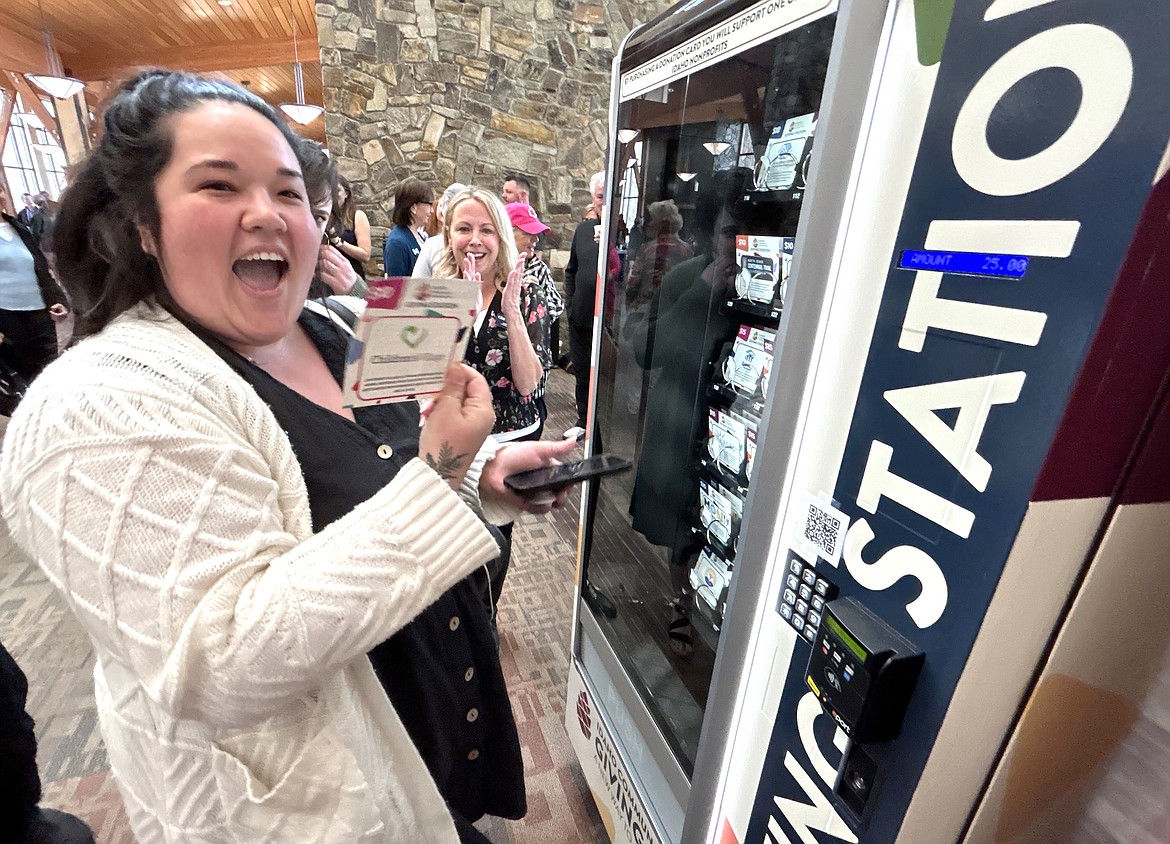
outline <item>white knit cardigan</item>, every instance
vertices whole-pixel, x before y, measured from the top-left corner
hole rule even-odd
[[[312,533],[306,488],[289,440],[256,392],[180,322],[141,306],[65,354],[39,377],[8,426],[0,466],[0,497],[13,537],[44,569],[87,631],[96,650],[95,696],[110,762],[139,844],[248,842],[458,842],[444,802],[364,655],[495,553],[498,549],[471,508],[486,452],[481,452],[459,496],[420,460],[411,460],[381,492],[319,533]]]

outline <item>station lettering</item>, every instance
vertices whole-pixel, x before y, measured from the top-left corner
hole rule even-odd
[[[1048,188],[1078,171],[1115,131],[1128,101],[1133,81],[1133,60],[1123,40],[1107,28],[1084,23],[1052,27],[1014,46],[990,67],[970,89],[952,131],[952,154],[956,171],[969,188],[985,197],[1012,197]],[[882,399],[976,491],[984,493],[995,468],[979,452],[984,432],[999,408],[1017,402],[1027,383],[1028,371],[1020,369],[889,389]],[[939,331],[1027,347],[1039,346],[1048,316],[1044,312],[948,298],[940,294],[945,265],[916,268],[897,340],[898,349],[921,354],[928,336]],[[1023,78],[1055,66],[1074,73],[1083,92],[1076,115],[1056,140],[1024,159],[1003,159],[988,147],[987,124],[999,101]],[[843,556],[847,570],[863,589],[882,592],[908,576],[918,581],[920,592],[904,609],[917,628],[930,628],[943,617],[950,595],[945,571],[925,549],[912,544],[897,545],[868,562],[864,550],[877,536],[865,517],[855,520],[846,534]],[[879,436],[872,437],[856,493],[857,506],[872,515],[893,501],[922,519],[964,540],[969,538],[978,516],[915,475],[916,466],[900,464],[896,450]],[[1078,220],[940,219],[931,221],[923,249],[1067,259],[1081,230]],[[774,809],[803,844],[817,844],[814,830],[843,841],[858,842],[829,800],[834,771],[814,739],[804,705],[820,707],[810,693],[798,705],[801,747],[826,787],[821,788],[791,750],[784,753],[784,767],[803,794],[803,801],[774,795]],[[984,21],[1008,17],[1040,5],[996,2],[987,11]],[[793,842],[772,812],[763,841]],[[946,422],[938,412],[958,410]]]
[[[951,138],[957,172],[974,191],[995,196],[1012,196],[1046,188],[1075,172],[1107,140],[1119,121],[1132,86],[1133,64],[1127,48],[1118,36],[1101,26],[1079,24],[1056,27],[1029,38],[992,65],[972,89],[961,109]],[[978,491],[985,491],[993,467],[979,455],[979,442],[994,407],[1016,402],[1024,386],[1027,373],[1020,371],[904,388],[885,393],[885,400]],[[987,122],[1000,99],[1024,77],[1049,67],[1062,67],[1075,73],[1084,93],[1075,119],[1054,142],[1026,159],[1004,159],[987,146]],[[941,271],[917,270],[897,345],[904,350],[921,353],[931,328],[1030,347],[1039,344],[1047,317],[1044,313],[940,297]],[[936,220],[931,223],[924,246],[928,249],[987,252],[1058,258],[1070,255],[1080,223],[1067,220]],[[900,545],[868,565],[860,552],[875,535],[864,517],[851,525],[846,537],[844,560],[851,574],[865,589],[885,590],[907,575],[920,580],[921,594],[905,608],[912,621],[922,629],[939,621],[949,599],[944,572],[924,550]],[[976,517],[971,511],[898,473],[894,448],[874,438],[857,493],[857,505],[873,515],[886,498],[961,538],[968,539]],[[955,425],[945,424],[936,411],[958,409]],[[1091,44],[1097,49],[1091,62],[1080,59],[1078,52]],[[1022,163],[1030,164],[1027,180],[1022,178]]]

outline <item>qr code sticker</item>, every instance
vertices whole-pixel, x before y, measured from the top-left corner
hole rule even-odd
[[[849,517],[826,501],[806,495],[798,515],[800,523],[797,544],[809,559],[824,558],[833,566],[839,565],[845,535]]]

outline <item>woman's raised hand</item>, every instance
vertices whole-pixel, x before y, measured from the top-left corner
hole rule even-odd
[[[321,279],[336,295],[347,295],[352,291],[357,279],[357,274],[350,263],[338,249],[331,245],[323,244],[319,251],[318,271]]]
[[[490,390],[483,376],[465,364],[451,364],[446,370],[442,390],[429,406],[419,439],[419,456],[454,488],[458,489],[469,466],[490,432],[495,420]]]
[[[482,283],[482,275],[478,270],[476,264],[475,256],[469,255],[464,258],[463,267],[463,274],[465,279],[479,285]]]
[[[477,269],[475,256],[468,255],[464,258],[463,267],[463,276],[465,280],[469,281],[475,285],[477,292],[476,306],[475,311],[476,315],[480,314],[484,309],[486,305],[483,299],[482,290],[482,275]]]
[[[501,308],[505,316],[513,318],[520,314],[520,293],[524,285],[523,274],[524,267],[527,257],[527,253],[520,253],[516,263],[508,276],[502,297]]]

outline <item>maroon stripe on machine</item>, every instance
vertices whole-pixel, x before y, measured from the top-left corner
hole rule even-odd
[[[1111,497],[1116,491],[1142,431],[1146,426],[1170,366],[1170,178],[1163,178],[1151,191],[1102,318],[1072,392],[1063,417],[1031,495],[1034,501]],[[1170,483],[1170,471],[1163,475]]]
[[[1163,392],[1156,414],[1142,440],[1141,447],[1118,496],[1118,504],[1144,504],[1170,502],[1170,396]]]

